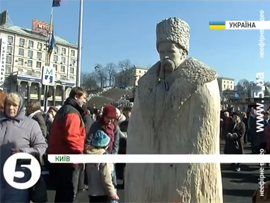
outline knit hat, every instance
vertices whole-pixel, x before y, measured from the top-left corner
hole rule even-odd
[[[157,24],[156,29],[156,42],[157,50],[160,43],[164,42],[169,41],[173,42],[177,44],[187,51],[188,54],[189,50],[190,31],[190,27],[187,22],[178,18],[174,17],[172,17],[164,20]]]
[[[109,145],[110,141],[110,137],[103,131],[102,130],[98,130],[93,136],[92,141],[92,146],[97,147],[105,147]]]
[[[112,105],[105,105],[103,109],[103,111],[102,115],[109,118],[116,119],[117,119],[117,115],[116,108]]]

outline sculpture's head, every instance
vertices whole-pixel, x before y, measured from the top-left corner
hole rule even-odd
[[[180,19],[174,17],[170,18],[164,20],[157,24],[156,31],[156,37],[157,39],[156,44],[157,50],[160,56],[161,65],[164,71],[168,73],[171,72],[181,65],[181,64],[187,57],[189,50],[190,28],[188,24],[184,21]]]

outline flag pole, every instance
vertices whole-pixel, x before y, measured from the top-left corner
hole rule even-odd
[[[50,46],[50,40],[52,36],[53,22],[53,13],[54,9],[52,8],[54,8],[52,5],[50,19],[50,24],[49,35],[48,39],[47,54],[46,52],[47,56],[47,60],[45,64],[46,66],[50,66],[50,56],[49,52]],[[48,86],[46,85],[44,85],[44,99],[43,97],[44,105],[43,103],[44,107],[44,111],[45,113],[47,112],[48,98]]]
[[[50,46],[50,41],[52,37],[53,25],[53,14],[54,8],[52,5],[50,19],[50,24],[49,35],[48,40],[47,55],[47,61],[46,63],[48,63],[45,65],[50,66],[50,56],[49,52]]]
[[[76,79],[76,86],[80,86],[81,72],[81,58],[82,42],[82,35],[83,19],[83,1],[85,0],[80,0],[80,11],[79,24],[78,41],[78,45],[77,58],[77,62]]]

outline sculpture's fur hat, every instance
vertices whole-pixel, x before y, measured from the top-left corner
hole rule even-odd
[[[168,18],[164,20],[157,24],[156,29],[156,43],[157,49],[158,51],[158,46],[161,42],[170,41],[171,41],[177,44],[187,51],[188,54],[189,50],[190,31],[190,27],[187,22],[175,17],[171,17],[173,18]]]

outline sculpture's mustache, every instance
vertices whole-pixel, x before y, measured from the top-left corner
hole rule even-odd
[[[161,66],[165,72],[169,72],[173,71],[176,67],[176,66],[173,60],[172,60],[168,58],[165,59],[161,61]]]

